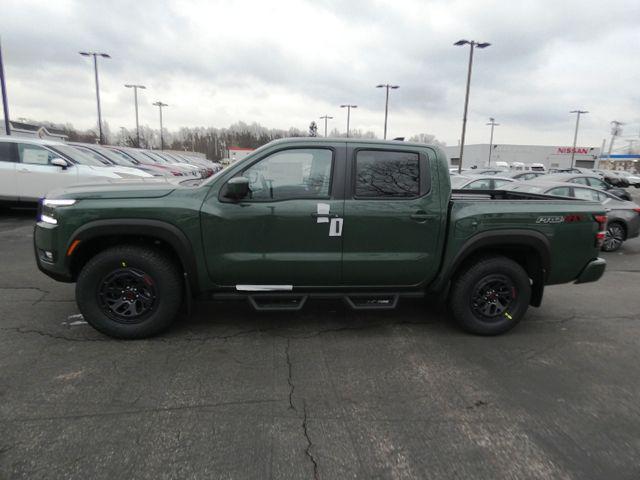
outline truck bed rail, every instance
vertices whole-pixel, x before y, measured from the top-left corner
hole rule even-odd
[[[576,198],[534,193],[505,190],[483,190],[453,189],[451,195],[451,200],[459,199],[464,200],[478,199],[479,200],[561,200],[570,201],[583,200]]]

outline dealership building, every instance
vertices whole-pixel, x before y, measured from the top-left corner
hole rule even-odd
[[[574,166],[586,168],[597,168],[597,161],[600,154],[600,148],[592,147],[580,147],[562,146],[526,145],[500,144],[493,144],[491,154],[491,165],[495,162],[506,162],[510,165],[515,162],[526,164],[538,163],[543,165],[547,168],[567,168],[571,166],[571,154],[574,149]],[[464,147],[463,167],[467,168],[472,166],[483,167],[488,166],[490,146],[489,144],[469,144]],[[451,167],[459,164],[460,146],[448,146],[443,148],[448,157]]]

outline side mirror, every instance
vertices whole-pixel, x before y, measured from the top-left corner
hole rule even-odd
[[[249,179],[245,177],[234,177],[227,182],[226,186],[226,190],[224,194],[225,197],[235,200],[240,200],[246,197],[250,191],[249,186]]]
[[[68,166],[68,164],[64,159],[60,158],[55,158],[51,160],[51,164],[55,166],[57,166],[63,169],[64,171]]]

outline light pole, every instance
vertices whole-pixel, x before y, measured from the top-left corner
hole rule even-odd
[[[349,138],[350,128],[350,112],[352,108],[357,108],[357,105],[344,104],[339,107],[341,108],[347,108],[347,138]]]
[[[324,133],[325,139],[327,136],[327,120],[329,119],[333,119],[334,117],[329,116],[325,114],[325,115],[318,118],[323,119],[324,119]]]
[[[9,111],[5,78],[4,67],[2,55],[2,48],[0,43],[0,87],[3,105],[4,116],[5,130],[5,134],[9,137],[11,134],[11,129]]]
[[[385,88],[386,90],[385,107],[384,130],[384,139],[386,139],[387,133],[387,129],[388,109],[389,93],[389,89],[397,89],[400,87],[397,85],[384,84],[380,84],[375,87],[378,88]]]
[[[103,136],[101,116],[101,110],[99,88],[99,82],[97,60],[98,56],[105,58],[111,58],[109,54],[96,52],[79,52],[80,55],[89,57],[89,55],[93,57],[95,80],[96,89],[97,107],[98,116],[99,138],[99,143],[102,144],[103,142]]]
[[[123,85],[127,88],[133,88],[134,92],[135,113],[136,121],[137,146],[140,149],[140,134],[139,127],[138,104],[138,95],[137,93],[138,89],[146,89],[145,85],[129,84]]]
[[[458,171],[461,173],[462,168],[466,129],[468,105],[469,99],[470,85],[473,61],[473,55],[475,47],[483,49],[491,45],[490,43],[484,42],[469,41],[463,39],[454,43],[455,46],[469,45],[470,47],[468,68],[465,100],[463,118],[463,122],[461,140],[459,163]]]
[[[488,161],[488,165],[490,168],[490,164],[492,155],[493,143],[494,127],[500,125],[499,123],[495,123],[495,118],[491,117],[489,118],[490,122],[486,124],[491,126],[490,140],[489,149]]]
[[[577,139],[579,124],[580,116],[583,114],[589,113],[588,111],[584,111],[577,109],[579,110],[574,110],[569,112],[577,114],[574,135],[571,157],[570,168],[574,168],[575,148],[576,150]]]
[[[163,123],[162,108],[168,106],[168,104],[166,104],[160,101],[158,101],[152,104],[159,107],[160,121],[160,132],[161,146],[161,150],[164,150],[163,129]]]
[[[625,124],[623,123],[616,120],[610,122],[612,126],[611,135],[613,136],[611,137],[607,158],[610,162],[613,147],[614,143],[615,137],[620,135],[622,132],[621,126]]]

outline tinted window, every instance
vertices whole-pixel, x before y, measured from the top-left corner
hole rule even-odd
[[[475,189],[490,190],[491,188],[491,180],[487,179],[480,179],[482,180],[477,180],[470,183],[463,188],[467,189]]]
[[[420,195],[420,181],[419,154],[407,152],[371,151],[363,150],[358,152],[356,156],[355,189],[355,196],[363,198],[380,197],[414,197]]]
[[[254,200],[279,200],[301,198],[325,198],[329,196],[333,151],[326,149],[292,149],[275,153],[261,160],[244,171],[243,175],[249,179],[250,185],[250,198]]]
[[[551,195],[562,196],[566,196],[566,197],[570,196],[570,192],[568,187],[557,187],[553,189],[552,189],[547,192],[547,194]]]
[[[25,144],[18,144],[19,157],[21,162],[26,164],[47,165],[57,156],[52,152],[37,145]]]
[[[15,153],[15,144],[10,142],[0,142],[0,161],[9,162],[17,162],[17,157]]]

